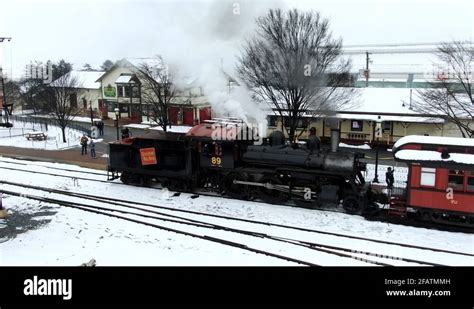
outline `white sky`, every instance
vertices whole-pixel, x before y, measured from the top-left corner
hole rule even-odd
[[[355,44],[433,42],[456,39],[463,40],[472,40],[474,31],[474,1],[464,0],[378,0],[246,0],[216,1],[194,0],[182,1],[160,0],[66,0],[0,0],[0,35],[14,38],[11,42],[0,43],[0,60],[6,73],[19,77],[25,65],[33,60],[45,61],[49,59],[56,61],[62,58],[74,64],[77,70],[86,62],[97,68],[106,59],[116,60],[126,57],[147,57],[160,54],[171,61],[185,63],[190,69],[194,64],[204,61],[220,63],[222,57],[226,68],[232,68],[236,52],[252,28],[255,16],[263,14],[268,7],[312,9],[317,10],[330,19],[334,34],[343,38],[345,44]],[[240,4],[240,15],[231,14],[234,3]]]

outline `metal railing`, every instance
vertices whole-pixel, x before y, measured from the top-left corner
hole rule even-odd
[[[8,117],[12,120],[21,122],[25,123],[29,123],[33,125],[33,129],[37,124],[43,131],[43,126],[46,132],[48,129],[48,125],[53,126],[58,126],[56,121],[52,118],[40,117],[32,115],[24,116],[12,115]],[[72,129],[79,131],[88,135],[89,137],[91,134],[91,129],[83,126],[73,121],[71,121],[67,128]]]

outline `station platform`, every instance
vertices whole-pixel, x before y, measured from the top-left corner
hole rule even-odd
[[[91,157],[89,148],[87,155],[81,155],[81,148],[77,147],[65,150],[43,150],[24,148],[14,147],[0,146],[0,156],[18,159],[29,160],[42,161],[56,163],[74,164],[79,166],[101,170],[106,170],[107,166],[107,158],[101,156],[105,153],[97,151],[97,155],[96,159]]]

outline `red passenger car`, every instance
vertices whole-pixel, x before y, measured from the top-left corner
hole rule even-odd
[[[407,163],[409,170],[405,200],[407,206],[414,209],[422,219],[458,225],[474,226],[474,139],[427,136],[409,136],[401,138],[394,146],[393,153],[396,160]]]

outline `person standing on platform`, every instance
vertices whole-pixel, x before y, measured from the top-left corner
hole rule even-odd
[[[393,176],[394,170],[390,167],[388,167],[387,169],[386,176],[386,180],[388,190],[393,188],[394,180],[394,174]]]
[[[91,139],[90,145],[90,149],[91,157],[95,159],[96,157],[95,144],[93,139]]]
[[[82,145],[81,150],[81,155],[87,154],[87,147],[88,139],[86,135],[87,134],[84,134],[81,139],[80,141],[81,147]]]

